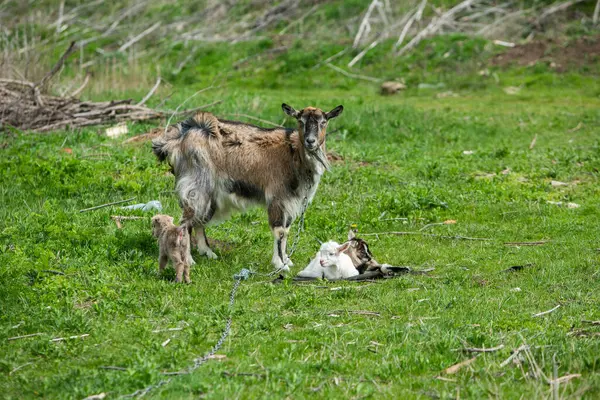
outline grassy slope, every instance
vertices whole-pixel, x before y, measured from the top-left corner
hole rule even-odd
[[[215,113],[242,112],[281,122],[280,102],[328,107],[343,103],[347,110],[330,128],[329,148],[345,157],[326,175],[307,217],[307,227],[295,257],[296,266],[304,266],[317,247],[313,237],[342,240],[349,225],[357,224],[360,231],[418,230],[427,223],[456,219],[456,224],[428,228],[433,233],[493,238],[488,243],[418,237],[372,236],[369,242],[378,260],[394,264],[437,268],[428,276],[410,276],[372,285],[330,284],[343,290],[268,284],[262,276],[242,285],[234,312],[233,334],[220,352],[228,358],[208,363],[190,376],[178,377],[151,396],[193,398],[205,393],[209,398],[292,397],[456,397],[539,397],[549,395],[550,386],[527,375],[530,365],[498,367],[524,341],[535,347],[532,354],[545,374],[552,375],[554,354],[560,375],[577,372],[583,376],[560,388],[561,395],[599,396],[599,339],[567,335],[572,327],[582,327],[581,320],[599,320],[597,251],[600,150],[596,128],[600,123],[598,89],[588,77],[576,83],[551,75],[556,85],[532,83],[514,97],[495,89],[462,92],[460,98],[436,99],[433,92],[413,91],[397,97],[380,98],[371,87],[346,80],[347,87],[330,91],[221,89],[192,100],[196,105],[223,98]],[[0,163],[2,179],[0,219],[0,392],[4,398],[79,398],[104,391],[115,397],[161,379],[158,372],[182,369],[216,342],[228,313],[226,305],[233,275],[243,267],[269,272],[270,235],[263,210],[256,210],[209,230],[211,237],[233,242],[215,263],[197,257],[192,286],[180,286],[157,274],[157,249],[146,221],[129,221],[118,231],[109,216],[126,212],[108,209],[79,214],[81,208],[134,196],[141,200],[160,199],[170,215],[179,213],[167,167],[156,163],[147,145],[127,145],[97,135],[94,128],[75,133],[34,136],[19,134],[5,136]],[[464,341],[475,347],[506,345],[505,349],[482,357],[447,381],[434,379],[443,369],[470,357],[457,351]],[[504,241],[552,240],[541,247],[506,247]],[[56,344],[47,342],[51,338],[87,333],[89,338]],[[500,78],[517,85],[532,77],[511,73]],[[570,210],[546,203],[550,200],[579,203],[582,207]],[[509,266],[535,264],[521,273],[499,273]],[[335,310],[370,310],[382,313],[378,318]],[[190,88],[179,91],[171,101],[176,105],[194,91]],[[532,314],[559,305],[563,307],[545,317],[533,318]],[[39,332],[40,336],[8,342],[7,337]],[[153,334],[151,330],[181,326],[182,331]],[[384,211],[386,218],[409,217],[410,223],[379,220]],[[549,182],[553,180],[579,183],[553,189]],[[264,375],[226,377],[224,371]],[[131,125],[132,134],[144,132],[148,126]],[[99,366],[121,366],[127,371],[104,370]],[[65,276],[41,272],[48,269],[63,271]],[[60,151],[64,140],[74,154]],[[477,174],[496,173],[495,177],[478,179]],[[528,144],[537,133],[537,143],[531,151]],[[109,158],[85,157],[108,152]]]

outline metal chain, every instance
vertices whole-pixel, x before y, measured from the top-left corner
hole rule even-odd
[[[298,229],[290,250],[288,257],[292,258],[291,257],[295,251],[297,245],[299,241],[301,232],[304,228],[305,218],[305,214],[308,204],[308,198],[309,197],[305,196],[301,214],[300,219],[298,223]]]
[[[201,366],[207,361],[212,358],[221,347],[230,333],[232,321],[232,317],[230,315],[217,343],[212,347],[210,351],[201,357],[194,359],[194,364],[187,369],[186,371],[178,372],[177,375],[182,375],[189,374]],[[247,280],[253,272],[248,269],[244,268],[238,274],[234,275],[235,282],[230,294],[229,305],[230,312],[233,308],[236,294],[239,286],[242,280]],[[138,390],[130,394],[120,396],[120,398],[128,398],[141,397],[151,391],[171,382],[171,378],[164,380],[162,380],[157,383]]]

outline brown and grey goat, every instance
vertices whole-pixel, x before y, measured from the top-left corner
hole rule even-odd
[[[218,119],[210,113],[199,112],[192,118],[168,128],[163,135],[153,140],[152,145],[154,152],[160,160],[168,160],[176,177],[176,188],[183,211],[182,225],[195,230],[199,254],[216,259],[206,240],[205,227],[209,222],[226,219],[235,209],[242,211],[253,204],[267,207],[269,224],[274,236],[274,251],[272,262],[275,269],[286,271],[293,265],[286,252],[286,244],[290,226],[315,195],[321,176],[328,167],[325,145],[327,122],[341,114],[344,108],[340,105],[327,113],[311,106],[299,111],[283,103],[282,108],[285,113],[298,121],[298,129],[275,128],[267,129],[241,122]]]

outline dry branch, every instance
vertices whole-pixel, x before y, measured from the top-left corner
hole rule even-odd
[[[43,335],[43,333],[32,333],[34,334],[30,334],[13,337],[7,339],[7,341],[11,341],[20,339],[32,337],[36,336]]]
[[[151,33],[155,30],[160,27],[161,23],[157,22],[139,34],[121,46],[118,50],[119,52],[123,52],[124,51],[128,48],[147,35]]]
[[[98,209],[106,207],[113,205],[129,202],[135,199],[135,197],[133,197],[128,199],[104,204],[88,208],[80,210],[79,212],[81,213]]]
[[[473,353],[483,353],[494,352],[502,349],[505,347],[502,343],[501,345],[495,347],[487,348],[466,348],[460,349],[461,351]]]
[[[560,308],[561,305],[560,304],[555,307],[549,310],[542,312],[534,314],[533,313],[533,317],[537,317],[545,315],[553,312],[559,308]]]
[[[353,74],[346,71],[340,68],[329,63],[328,63],[324,65],[342,74],[347,77],[357,79],[365,80],[378,83],[382,81],[381,79],[371,77],[363,75]]]
[[[447,239],[467,240],[478,241],[489,241],[494,240],[489,238],[482,238],[459,236],[461,235],[453,236],[440,235],[434,234],[430,234],[418,231],[416,232],[407,231],[403,232],[395,231],[389,232],[365,233],[360,236],[367,236],[390,235],[395,235],[399,236],[408,235],[418,235],[431,237],[435,237]]]

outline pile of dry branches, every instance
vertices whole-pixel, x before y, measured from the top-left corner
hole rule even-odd
[[[50,79],[59,71],[70,54],[78,48],[73,41],[70,46],[53,68],[40,82],[36,83],[25,80],[7,79],[0,79],[0,129],[9,126],[24,130],[39,132],[45,132],[68,127],[73,128],[124,121],[137,121],[155,119],[175,114],[186,113],[190,111],[173,112],[154,110],[143,105],[152,95],[160,83],[160,78],[146,96],[135,105],[132,99],[101,102],[81,101],[76,97],[83,89],[89,80],[88,75],[82,86],[67,96],[54,96],[45,94]]]

